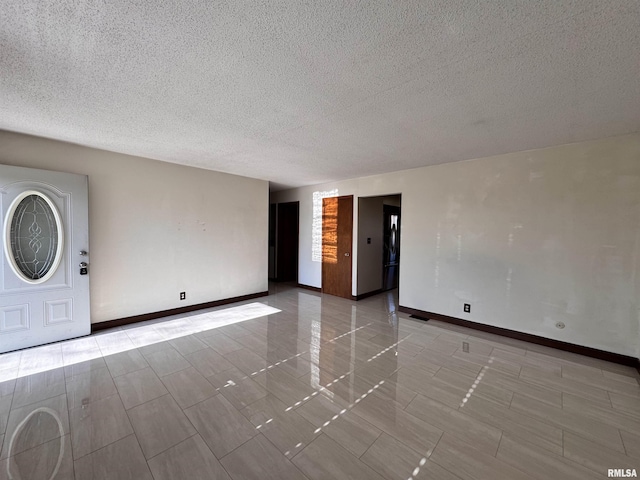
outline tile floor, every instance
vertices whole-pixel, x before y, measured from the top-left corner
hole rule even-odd
[[[418,321],[396,311],[397,299],[392,292],[355,302],[276,284],[269,298],[106,331],[92,336],[0,356],[0,479],[158,479],[402,479],[607,479],[608,469],[640,469],[640,377],[635,369],[432,321]]]

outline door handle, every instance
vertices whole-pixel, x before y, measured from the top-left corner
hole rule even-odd
[[[88,266],[87,262],[83,262],[85,261],[81,262],[79,266],[81,267],[79,268],[86,268]]]
[[[348,253],[347,251],[344,255],[344,256],[349,257],[350,255],[349,251]]]

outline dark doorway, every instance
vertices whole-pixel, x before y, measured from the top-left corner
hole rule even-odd
[[[388,290],[398,288],[399,278],[400,244],[400,207],[389,205],[383,205],[383,216],[384,220],[383,229],[383,290]]]
[[[353,223],[353,196],[343,196],[323,198],[322,223],[322,292],[329,294],[352,299],[352,261],[351,257],[352,249]]]
[[[270,216],[270,231],[273,232],[273,236],[270,240],[274,246],[274,268],[270,272],[271,279],[281,282],[290,281],[297,282],[298,278],[298,259],[299,237],[299,202],[290,202],[271,205]]]

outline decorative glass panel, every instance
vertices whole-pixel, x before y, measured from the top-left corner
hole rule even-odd
[[[45,197],[39,194],[33,193],[23,198],[15,208],[10,219],[9,244],[14,266],[18,269],[26,280],[39,280],[45,278],[57,262],[59,256],[58,251],[61,246],[59,227],[57,217],[50,204]]]

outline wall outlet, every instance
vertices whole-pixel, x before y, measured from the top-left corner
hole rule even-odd
[[[186,298],[186,292],[180,292],[180,300],[185,300]]]
[[[467,342],[463,342],[462,344],[463,352],[468,353],[469,353],[469,343]]]
[[[466,313],[470,313],[470,304],[464,304],[464,312]]]

